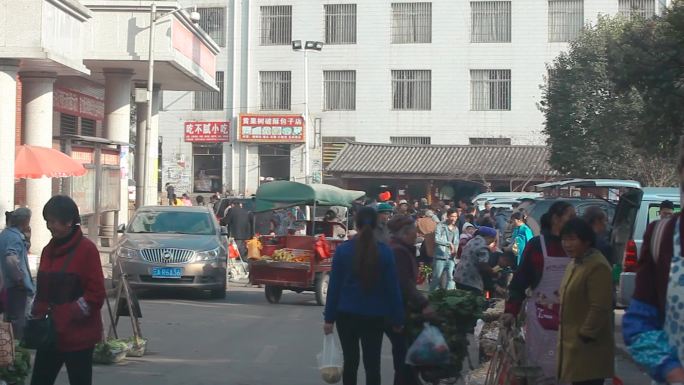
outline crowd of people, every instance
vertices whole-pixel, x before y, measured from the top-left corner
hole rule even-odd
[[[336,324],[344,354],[344,385],[355,385],[359,363],[359,342],[362,346],[367,384],[380,384],[380,346],[384,332],[392,344],[395,374],[394,384],[416,384],[418,379],[405,361],[408,341],[403,329],[405,312],[409,310],[433,314],[425,295],[415,287],[420,263],[432,266],[430,290],[456,288],[481,295],[506,297],[503,324],[511,328],[516,324],[525,329],[526,353],[530,365],[541,367],[543,382],[579,385],[599,385],[614,375],[614,286],[612,272],[615,257],[607,237],[608,215],[601,206],[586,207],[579,218],[574,206],[562,200],[556,201],[540,219],[541,231],[536,237],[527,223],[527,213],[519,208],[499,209],[486,202],[484,211],[462,199],[455,207],[451,202],[440,202],[431,206],[424,199],[413,202],[370,202],[356,210],[356,236],[336,250],[326,306],[324,333],[331,333]],[[679,357],[684,357],[684,331],[678,318],[682,308],[684,268],[682,264],[680,231],[684,226],[674,213],[672,202],[663,202],[660,209],[662,226],[650,226],[644,239],[646,259],[642,260],[633,303],[628,310],[624,320],[625,339],[636,360],[651,370],[654,379],[672,384],[682,382],[684,374]]]

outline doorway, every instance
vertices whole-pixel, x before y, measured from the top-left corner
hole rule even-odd
[[[260,180],[263,181],[286,180],[290,180],[290,167],[291,145],[287,144],[261,144],[259,147],[259,162]]]
[[[198,193],[206,193],[221,192],[223,183],[222,180],[223,148],[222,143],[201,144],[193,143],[193,192]]]

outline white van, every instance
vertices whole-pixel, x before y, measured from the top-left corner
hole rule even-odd
[[[660,219],[659,207],[662,201],[668,200],[674,203],[675,209],[675,213],[681,211],[680,193],[678,188],[661,188],[645,187],[641,205],[637,215],[632,238],[628,242],[622,261],[622,271],[619,278],[618,295],[617,301],[620,306],[628,306],[632,297],[635,286],[635,279],[638,260],[640,256],[645,230],[649,224]]]

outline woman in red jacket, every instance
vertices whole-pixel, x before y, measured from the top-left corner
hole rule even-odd
[[[50,306],[57,333],[57,345],[50,349],[41,349],[37,350],[31,385],[53,385],[62,365],[66,364],[70,385],[92,385],[92,359],[94,347],[102,339],[103,327],[100,311],[106,295],[99,253],[94,243],[82,235],[80,227],[80,217],[77,205],[72,199],[66,196],[54,196],[48,201],[43,210],[43,216],[52,235],[52,239],[43,250],[38,271],[37,292],[32,313],[34,317],[44,316]]]

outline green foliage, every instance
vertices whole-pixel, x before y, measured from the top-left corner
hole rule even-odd
[[[5,368],[0,368],[0,380],[3,380],[9,384],[24,385],[26,380],[30,373],[31,365],[30,361],[31,357],[30,353],[27,349],[20,347],[18,341],[17,341],[15,349],[15,360],[13,365]]]
[[[569,51],[560,55],[549,67],[540,107],[546,118],[545,131],[551,151],[551,165],[561,173],[581,177],[604,177],[636,179],[647,185],[672,185],[675,181],[674,165],[677,152],[677,140],[684,126],[684,117],[682,84],[684,80],[684,56],[681,51],[684,41],[684,1],[678,0],[663,18],[627,20],[620,18],[601,17],[595,26],[588,26],[578,39],[571,43]]]
[[[93,355],[93,359],[95,363],[106,364],[110,364],[115,363],[116,359],[121,353],[129,350],[129,345],[127,341],[123,340],[110,339],[105,342],[101,342],[96,345],[94,351]]]
[[[460,290],[439,290],[431,292],[428,299],[430,304],[436,313],[436,321],[432,323],[439,328],[446,340],[451,354],[451,366],[449,370],[449,375],[457,378],[462,370],[462,365],[467,356],[468,341],[467,334],[472,333],[478,319],[482,318],[482,313],[484,306],[484,297],[469,292]],[[422,330],[424,320],[422,316],[417,314],[409,314],[408,331],[412,342]]]

